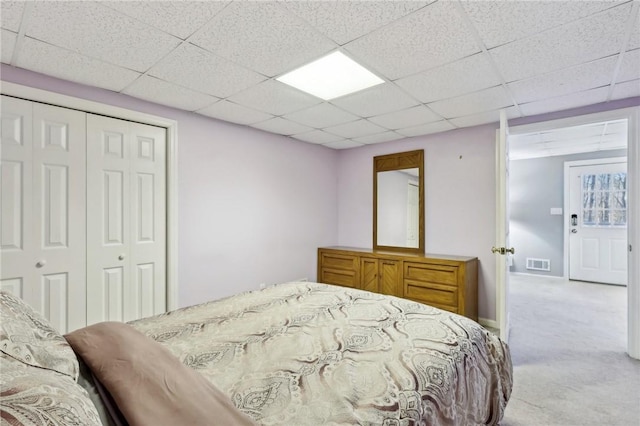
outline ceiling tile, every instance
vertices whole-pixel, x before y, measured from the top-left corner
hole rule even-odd
[[[253,127],[270,132],[285,135],[291,135],[306,132],[313,130],[312,128],[287,120],[280,117],[276,117],[263,122],[256,123],[251,125]]]
[[[509,88],[517,103],[523,103],[550,98],[575,92],[579,92],[602,86],[609,85],[618,59],[618,55],[576,66],[508,84]]]
[[[454,2],[436,2],[356,40],[345,45],[346,50],[363,59],[365,63],[375,64],[373,70],[381,73],[392,80],[454,61],[480,51],[475,39],[467,27]]]
[[[468,127],[497,122],[500,120],[500,110],[494,110],[471,115],[450,119],[449,122],[458,127]],[[519,117],[520,116],[516,107],[510,107],[506,109],[508,119]]]
[[[0,27],[13,32],[18,33],[22,19],[24,9],[26,2],[22,1],[7,1],[3,0],[0,4]]]
[[[97,2],[78,2],[33,2],[26,35],[95,58],[138,71],[145,71],[179,44],[179,39],[101,5]]]
[[[406,94],[392,83],[385,83],[330,101],[335,105],[361,117],[368,117],[387,113],[418,105],[417,101]]]
[[[640,78],[640,49],[635,49],[637,50],[628,51],[624,53],[619,73],[617,77],[617,81],[623,82]]]
[[[26,37],[23,40],[17,61],[16,66],[45,74],[79,83],[102,88],[118,92],[122,90],[141,75],[137,72],[117,66],[42,42]]]
[[[373,135],[355,138],[353,140],[360,143],[368,144],[372,144],[386,142],[405,138],[404,136],[392,131],[385,132]]]
[[[273,117],[273,115],[258,111],[224,100],[222,100],[212,105],[197,111],[197,113],[222,120],[245,125],[251,124],[266,120]]]
[[[154,27],[180,38],[185,39],[206,23],[229,3],[228,1],[109,1],[102,4]]]
[[[312,107],[285,115],[285,118],[301,123],[314,128],[322,128],[335,125],[357,120],[358,117],[348,112],[342,110],[328,103],[322,103]]]
[[[228,99],[233,102],[276,115],[283,115],[312,106],[321,102],[321,100],[277,81],[273,80],[267,80],[242,92],[235,94]]]
[[[486,53],[479,53],[446,65],[435,68],[395,81],[395,83],[423,102],[430,102],[471,92],[498,85],[502,82],[491,65]]]
[[[463,7],[477,30],[485,45],[490,48],[532,35],[585,17],[613,6],[627,0],[613,2],[609,1],[467,1],[462,2]]]
[[[339,141],[343,139],[342,137],[335,135],[319,130],[313,130],[313,131],[300,134],[293,135],[294,138],[307,142],[319,144],[324,144]]]
[[[502,86],[496,86],[491,88],[472,93],[457,97],[434,102],[428,105],[432,110],[446,118],[460,117],[486,111],[491,111],[510,106],[513,104],[506,91]]]
[[[441,121],[410,127],[396,130],[396,132],[402,135],[409,137],[417,136],[436,133],[442,132],[454,129],[455,127],[446,120],[441,120]]]
[[[615,84],[612,94],[611,99],[622,99],[636,96],[640,96],[640,79],[621,83]]]
[[[525,116],[534,115],[550,112],[558,111],[606,101],[609,89],[609,86],[606,86],[578,93],[573,93],[566,95],[555,97],[529,103],[524,103],[520,104],[521,110]]]
[[[191,44],[184,44],[172,52],[149,71],[149,75],[157,77],[170,82],[219,97],[224,98],[254,85],[266,79],[266,77],[242,67]]]
[[[631,4],[625,4],[551,30],[490,50],[491,54],[507,82],[518,80],[602,58],[619,52],[625,36],[625,24],[630,12]]]
[[[190,111],[199,110],[217,101],[217,98],[207,95],[160,80],[149,76],[143,75],[131,85],[124,90],[123,93],[153,102],[178,108]]]
[[[7,64],[10,64],[12,58],[17,37],[17,34],[3,29],[0,33],[0,61]]]
[[[275,76],[298,67],[329,52],[337,47],[332,41],[319,35],[313,28],[275,2],[233,2],[215,17],[191,38],[191,42],[239,64],[268,76]]]
[[[353,138],[365,136],[383,132],[387,130],[368,121],[363,119],[330,127],[323,130],[347,138]]]
[[[429,1],[304,1],[290,1],[281,3],[287,9],[303,19],[325,35],[341,45],[346,43],[427,5],[435,0]]]
[[[632,31],[629,38],[627,48],[629,50],[640,48],[640,13],[639,11],[637,16],[632,28]]]
[[[342,140],[344,141],[330,142],[332,143],[323,144],[323,145],[333,149],[346,149],[358,147],[363,145],[363,144],[350,140]]]
[[[419,105],[414,107],[403,110],[377,116],[369,118],[369,121],[392,130],[414,126],[440,120],[443,119],[424,105]]]

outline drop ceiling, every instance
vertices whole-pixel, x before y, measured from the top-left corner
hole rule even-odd
[[[505,108],[510,119],[640,95],[640,1],[330,1],[98,1],[1,1],[1,59],[3,63],[86,85],[102,88],[172,107],[290,137],[300,141],[340,149],[395,140],[498,121],[498,111]],[[275,80],[282,75],[337,49],[384,79],[383,84],[326,102]]]

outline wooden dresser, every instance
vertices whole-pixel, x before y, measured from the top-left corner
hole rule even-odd
[[[318,282],[343,286],[402,297],[460,314],[477,321],[477,303],[478,261],[476,257],[472,257],[426,254],[410,254],[349,247],[323,247],[318,249]]]

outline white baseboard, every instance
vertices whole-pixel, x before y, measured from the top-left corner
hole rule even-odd
[[[566,278],[562,276],[549,275],[541,274],[536,274],[521,272],[509,272],[510,275],[528,276],[546,278],[563,280]]]
[[[479,317],[481,318],[478,319],[479,324],[480,324],[483,326],[496,329],[499,329],[498,321]]]

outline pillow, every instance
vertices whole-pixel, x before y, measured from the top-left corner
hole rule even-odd
[[[73,332],[65,336],[76,352],[90,368],[100,383],[109,391],[130,426],[159,425],[181,425],[200,426],[227,425],[242,426],[255,424],[252,420],[234,406],[231,400],[202,375],[198,372],[186,366],[166,348],[127,324],[114,322],[102,322]]]
[[[21,299],[7,292],[0,292],[0,351],[5,354],[21,362],[32,366],[55,371],[70,377],[76,382],[79,370],[78,361],[73,351],[62,335],[55,330],[46,319],[36,312]]]
[[[21,426],[45,425],[52,426],[102,426],[101,422],[95,407],[89,398],[85,390],[70,377],[56,372],[31,366],[0,352],[0,420],[0,424],[4,425]]]

